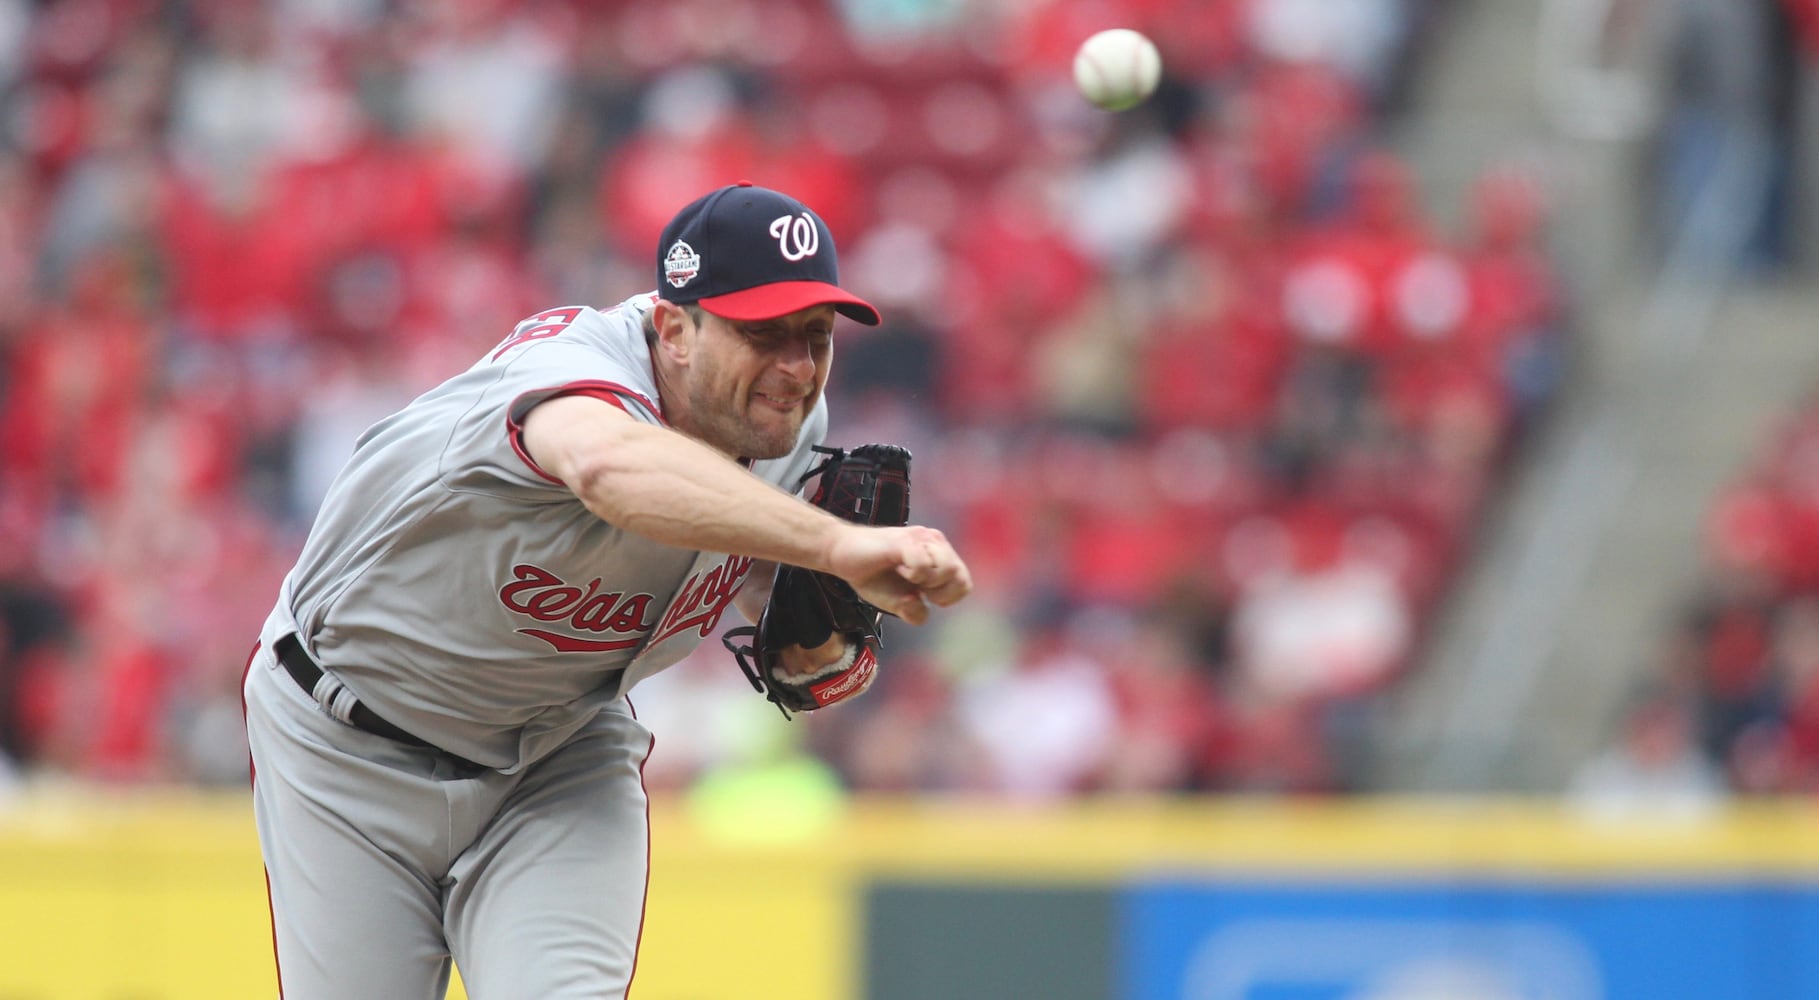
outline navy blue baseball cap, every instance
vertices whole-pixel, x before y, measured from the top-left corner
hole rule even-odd
[[[795,198],[742,181],[713,191],[683,207],[662,231],[657,268],[659,296],[675,304],[697,304],[719,316],[742,321],[769,319],[815,305],[832,304],[838,313],[866,325],[878,325],[881,316],[874,306],[839,287],[835,243],[824,221]]]

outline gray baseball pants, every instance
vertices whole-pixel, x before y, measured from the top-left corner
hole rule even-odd
[[[253,766],[255,815],[266,871],[283,1000],[442,1000],[454,961],[472,1000],[621,1000],[634,972],[649,870],[648,803],[641,776],[653,739],[621,699],[553,754],[516,774],[471,768],[435,751],[410,747],[336,721],[296,685],[264,644],[253,655],[244,689]]]

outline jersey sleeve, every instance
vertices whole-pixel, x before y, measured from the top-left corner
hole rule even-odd
[[[530,454],[523,440],[524,420],[535,406],[553,399],[569,396],[584,396],[601,400],[617,407],[634,418],[649,423],[662,424],[660,410],[654,403],[622,384],[597,381],[576,381],[561,385],[532,390],[516,398],[506,412],[508,441],[520,460],[535,474],[551,483],[560,483],[559,479],[541,468]]]

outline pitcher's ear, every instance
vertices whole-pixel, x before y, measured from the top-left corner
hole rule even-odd
[[[686,359],[692,347],[696,323],[689,310],[683,306],[659,298],[650,313],[651,345],[654,352],[679,361]]]

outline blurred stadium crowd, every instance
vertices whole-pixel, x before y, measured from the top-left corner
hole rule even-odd
[[[1709,509],[1704,540],[1705,571],[1679,617],[1665,633],[1654,670],[1644,679],[1609,761],[1621,759],[1631,776],[1683,794],[1713,787],[1753,795],[1806,795],[1819,791],[1819,398],[1786,415]]]
[[[30,771],[116,781],[243,782],[238,683],[250,643],[331,476],[363,427],[483,353],[527,314],[558,303],[609,303],[647,286],[658,229],[678,205],[740,177],[801,194],[840,236],[846,280],[887,312],[878,332],[846,331],[831,390],[837,444],[899,440],[916,454],[915,516],[954,535],[979,577],[976,599],[925,629],[892,629],[881,682],[855,704],[783,727],[714,642],[632,696],[659,738],[650,783],[684,788],[714,769],[804,749],[848,788],[1047,796],[1125,790],[1325,793],[1356,786],[1364,706],[1408,667],[1504,467],[1555,394],[1568,358],[1569,309],[1546,245],[1546,203],[1537,181],[1512,165],[1488,164],[1450,232],[1431,220],[1412,172],[1382,141],[1436,20],[1431,0],[758,0],[197,2],[0,0],[0,752]],[[1116,117],[1086,106],[1068,82],[1072,48],[1091,31],[1121,24],[1151,33],[1168,73],[1152,102]]]

